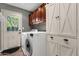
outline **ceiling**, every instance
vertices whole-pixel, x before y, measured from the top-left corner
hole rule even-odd
[[[31,12],[38,8],[42,3],[6,3],[8,4],[12,6],[13,6],[26,10]]]

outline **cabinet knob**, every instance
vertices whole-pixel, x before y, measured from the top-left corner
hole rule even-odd
[[[53,39],[53,37],[49,37],[52,39]]]
[[[19,30],[19,34],[21,34],[21,30]]]
[[[33,37],[33,34],[31,32],[30,36]]]
[[[64,41],[68,42],[68,39],[64,39]]]
[[[58,16],[57,16],[56,19],[60,17]]]

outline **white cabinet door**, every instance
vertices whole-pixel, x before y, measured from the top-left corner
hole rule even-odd
[[[47,53],[48,56],[58,56],[58,52],[57,45],[56,43],[48,42]]]
[[[61,45],[59,44],[60,48],[58,49],[60,51],[60,56],[76,56],[76,49],[72,47],[68,47],[69,46]],[[59,49],[60,49],[60,50]]]
[[[78,10],[77,10],[78,12],[77,12],[77,36],[78,36],[78,38],[79,38],[79,3],[77,4],[77,8]],[[79,40],[79,39],[78,39]]]
[[[76,56],[76,39],[66,37],[60,36],[62,37],[57,37],[58,41],[57,39],[58,43],[57,41],[58,44],[58,48],[59,54],[61,56]]]
[[[46,23],[47,21],[46,26],[47,32],[50,33],[56,34],[59,33],[59,4],[48,4],[46,7]]]
[[[50,22],[52,21],[49,21],[50,17],[51,17],[49,12],[50,12],[51,7],[50,4],[48,4],[44,7],[46,7],[46,32],[49,33],[50,31]]]
[[[60,11],[59,19],[60,17],[60,34],[64,34],[76,36],[76,4],[72,3],[61,3],[60,6],[59,10],[60,9],[59,13]]]
[[[79,3],[77,3],[77,10],[78,8],[77,12],[78,10],[77,15],[78,15],[77,18],[77,41],[78,53],[77,53],[79,57]]]
[[[47,4],[46,9],[46,30],[48,33],[59,34],[59,33],[62,34],[68,34],[66,35],[76,36],[76,4],[70,3],[62,3],[60,4]]]
[[[47,55],[50,56],[59,56],[59,52],[58,47],[59,49],[58,45],[56,37],[55,37],[51,35],[47,35]]]
[[[65,37],[61,36],[57,36],[50,35],[46,36],[48,37],[47,41],[48,45],[47,47],[48,55],[51,55],[54,56],[52,55],[57,56],[76,56],[76,39],[72,38]]]

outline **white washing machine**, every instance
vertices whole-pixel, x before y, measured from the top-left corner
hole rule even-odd
[[[34,56],[46,56],[47,55],[46,50],[46,32],[23,32],[22,35],[22,49],[25,55]]]
[[[23,32],[22,35],[22,37],[21,44],[24,55],[30,55],[32,54],[28,54],[31,52],[27,50],[29,49],[30,47],[26,44],[28,41],[29,46],[30,45],[32,44],[29,44],[30,43],[28,39],[29,39],[27,35],[27,32]],[[27,48],[28,48],[28,49],[27,49]]]

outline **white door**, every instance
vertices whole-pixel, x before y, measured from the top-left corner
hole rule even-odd
[[[72,3],[61,3],[60,6],[59,10],[60,8],[60,17],[59,15],[60,23],[60,34],[65,34],[73,36],[76,36],[76,4]]]
[[[59,32],[59,4],[48,4],[46,7],[46,18],[47,16],[46,21],[47,22],[46,25],[47,27],[46,28],[48,33],[58,34]]]
[[[3,23],[4,21],[4,31],[3,29],[4,35],[4,36],[3,40],[4,38],[3,43],[4,51],[6,49],[15,47],[20,46],[20,38],[21,40],[20,36],[21,38],[21,33],[22,29],[21,31],[22,25],[22,17],[21,13],[16,12],[8,10],[2,9],[1,10],[2,14],[4,18],[3,21],[4,19]]]
[[[3,50],[3,44],[2,46],[3,40],[3,19],[1,11],[0,13],[0,51]]]

